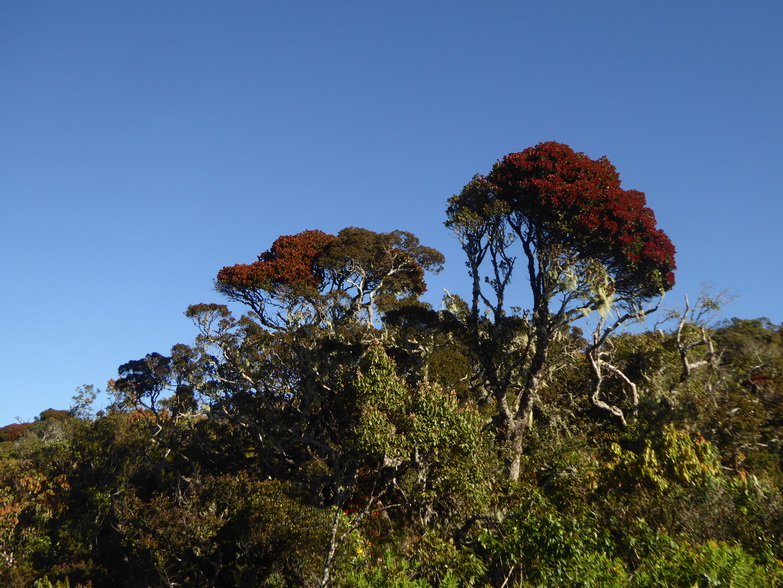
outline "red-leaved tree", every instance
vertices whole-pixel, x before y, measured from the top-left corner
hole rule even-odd
[[[421,245],[413,234],[402,231],[379,233],[356,227],[342,229],[335,237],[315,229],[277,238],[270,249],[261,254],[256,262],[225,267],[217,275],[216,288],[229,298],[249,305],[264,326],[275,330],[299,324],[331,325],[347,320],[373,324],[378,314],[401,304],[415,301],[426,289],[424,270],[439,272],[444,258],[437,250]]]
[[[674,286],[674,247],[664,232],[657,228],[654,213],[647,207],[643,192],[623,189],[616,168],[604,157],[595,160],[558,142],[547,142],[506,156],[485,176],[475,176],[462,192],[449,200],[447,225],[457,235],[466,254],[473,285],[470,318],[474,347],[483,367],[480,385],[488,387],[498,407],[498,431],[508,444],[509,474],[513,479],[519,475],[519,454],[538,390],[544,384],[551,342],[573,322],[597,310],[600,314],[588,353],[597,381],[592,402],[625,423],[624,412],[601,399],[600,383],[607,369],[622,379],[623,374],[602,357],[600,349],[609,334],[627,321],[651,312],[644,304]],[[528,307],[519,317],[507,300],[518,292],[509,289],[516,269],[521,270],[533,298],[526,305],[515,299],[516,307]]]

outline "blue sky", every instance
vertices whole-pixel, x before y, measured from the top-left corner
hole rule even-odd
[[[783,321],[781,247],[783,164],[783,5],[778,1],[449,1],[222,2],[141,0],[60,2],[0,0],[0,256],[3,337],[0,358],[0,424],[30,419],[48,407],[67,408],[77,385],[94,384],[102,389],[121,363],[194,339],[195,330],[182,313],[190,303],[220,301],[211,281],[222,266],[253,261],[277,236],[317,228],[333,233],[348,225],[380,231],[407,229],[447,255],[446,271],[429,281],[434,303],[444,288],[467,295],[463,255],[443,225],[446,199],[505,154],[552,139],[595,157],[607,155],[620,171],[624,187],[642,190],[678,251],[677,285],[665,304],[679,307],[685,293],[695,299],[705,281],[737,297],[722,315]]]

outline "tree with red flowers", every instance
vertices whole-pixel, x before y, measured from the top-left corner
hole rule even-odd
[[[474,347],[482,364],[484,383],[493,395],[499,411],[499,430],[509,449],[509,473],[512,478],[518,477],[519,454],[538,390],[544,386],[551,343],[573,322],[597,310],[600,316],[589,352],[598,381],[592,402],[625,422],[622,410],[601,400],[600,385],[604,371],[617,370],[601,356],[600,349],[607,336],[623,323],[653,311],[642,306],[672,287],[674,283],[674,247],[665,233],[656,227],[655,217],[642,192],[622,189],[618,172],[606,157],[593,159],[561,143],[547,142],[506,156],[485,176],[477,175],[460,193],[449,200],[447,226],[457,235],[466,254],[473,285],[470,317]],[[516,269],[522,271],[533,295],[527,310],[518,313],[506,302],[514,293],[510,288]],[[487,309],[488,319],[480,310]]]
[[[261,254],[256,262],[225,267],[217,275],[216,288],[229,298],[247,304],[264,326],[275,330],[303,323],[329,325],[348,320],[373,324],[378,313],[415,300],[426,290],[424,271],[440,271],[444,258],[437,250],[423,246],[415,236],[405,231],[379,233],[356,227],[342,229],[335,237],[314,229],[277,238],[270,249]]]
[[[323,272],[316,266],[315,259],[335,237],[314,229],[296,234],[278,237],[270,249],[260,254],[256,262],[225,267],[220,270],[216,279],[216,289],[231,299],[249,306],[265,326],[276,329],[283,319],[294,316],[298,301],[317,298],[324,283]]]

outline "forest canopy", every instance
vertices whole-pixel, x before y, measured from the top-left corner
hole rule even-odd
[[[96,388],[79,389],[70,410],[45,410],[36,421],[0,427],[0,580],[4,586],[411,586],[783,586],[783,327],[765,319],[712,321],[724,299],[707,291],[678,308],[663,309],[660,298],[674,286],[675,249],[640,191],[622,187],[618,172],[605,156],[595,160],[561,143],[547,142],[505,156],[447,200],[445,224],[462,246],[471,291],[446,295],[437,309],[422,299],[428,274],[441,271],[444,255],[403,229],[382,233],[350,226],[333,235],[314,229],[276,237],[251,261],[226,265],[214,277],[215,290],[233,304],[198,302],[185,311],[196,327],[195,341],[124,362],[107,388],[113,403],[95,413]]]

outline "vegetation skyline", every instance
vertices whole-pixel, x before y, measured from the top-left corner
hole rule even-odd
[[[48,407],[63,407],[79,385],[103,386],[122,362],[193,339],[193,328],[183,312],[193,301],[219,301],[210,279],[227,261],[264,250],[276,237],[316,229],[332,234],[352,225],[383,233],[404,229],[446,255],[444,270],[429,280],[428,301],[437,306],[444,290],[464,293],[471,287],[458,243],[443,225],[443,202],[501,155],[554,139],[595,159],[606,154],[621,172],[624,185],[643,189],[660,225],[678,247],[678,281],[664,305],[681,308],[686,293],[694,300],[706,281],[737,296],[724,315],[783,321],[777,294],[783,287],[776,249],[781,216],[781,78],[775,74],[783,56],[779,33],[783,8],[773,1],[731,5],[702,1],[663,4],[458,2],[442,5],[405,1],[383,6],[359,2],[277,4],[242,1],[219,7],[212,2],[111,4],[90,0],[77,3],[2,3],[0,9],[3,140],[0,185],[5,205],[0,240],[7,345],[0,357],[1,422],[30,419]]]

